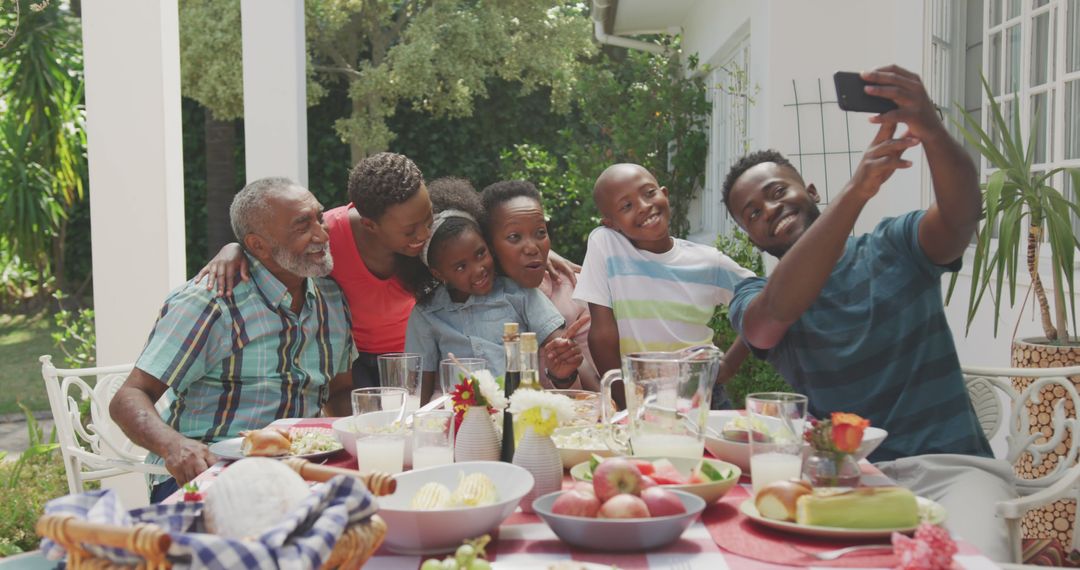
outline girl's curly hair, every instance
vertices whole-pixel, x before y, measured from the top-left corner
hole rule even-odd
[[[484,211],[480,196],[468,180],[452,177],[444,177],[432,181],[428,186],[429,194],[435,214],[452,209],[466,212],[476,220],[482,220]],[[418,302],[427,302],[441,283],[432,275],[428,267],[417,257],[400,256],[398,266],[398,276],[404,288],[415,296]],[[430,237],[428,248],[428,259],[430,264],[434,264],[444,244],[451,239],[470,230],[475,231],[480,237],[484,235],[478,223],[464,218],[455,217],[445,220]]]

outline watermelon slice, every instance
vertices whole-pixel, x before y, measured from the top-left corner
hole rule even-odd
[[[642,475],[647,476],[651,476],[655,472],[655,468],[652,462],[646,460],[634,459],[630,459],[630,462],[636,466]]]
[[[661,459],[653,462],[654,471],[650,476],[660,485],[679,485],[687,483],[687,478],[679,472],[669,460],[665,459]]]

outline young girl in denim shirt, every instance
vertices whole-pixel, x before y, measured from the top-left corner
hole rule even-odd
[[[508,278],[496,275],[492,256],[477,221],[482,217],[482,208],[478,194],[467,181],[460,179],[442,179],[431,182],[429,190],[435,214],[430,239],[416,264],[410,265],[401,275],[402,281],[418,300],[409,318],[406,333],[406,352],[421,354],[423,358],[422,402],[427,402],[433,394],[439,362],[452,353],[457,357],[483,357],[493,375],[500,376],[505,372],[505,356],[502,344],[503,323],[518,322],[523,332],[535,332],[542,345],[540,350],[547,364],[546,374],[558,383],[564,383],[575,373],[583,358],[577,344],[557,333],[564,325],[564,319],[551,302],[537,289],[524,289]]]

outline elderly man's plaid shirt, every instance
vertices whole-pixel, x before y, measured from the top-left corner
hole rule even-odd
[[[306,279],[304,303],[298,316],[290,310],[292,299],[285,287],[263,265],[249,256],[251,280],[235,286],[232,297],[217,297],[200,284],[189,282],[170,294],[135,366],[166,384],[175,394],[163,418],[176,431],[190,438],[210,443],[237,436],[240,431],[264,427],[278,418],[316,416],[328,397],[328,384],[334,376],[350,369],[353,352],[350,318],[346,302],[337,285],[329,279]],[[146,462],[161,464],[163,459],[151,453]],[[157,475],[155,484],[165,478]]]

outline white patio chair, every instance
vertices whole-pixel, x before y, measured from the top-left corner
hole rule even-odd
[[[84,492],[84,483],[132,472],[148,474],[168,474],[163,465],[145,465],[146,450],[135,445],[112,419],[109,413],[109,403],[133,368],[133,364],[79,369],[58,369],[51,363],[51,356],[45,355],[39,358],[64,462],[70,493]],[[90,414],[85,426],[80,411],[80,402],[89,399]]]
[[[1033,465],[1038,466],[1071,434],[1071,444],[1067,451],[1044,476],[1032,479],[1012,477],[1020,498],[1002,502],[997,505],[997,514],[1006,520],[1013,562],[1021,563],[1021,520],[1030,509],[1037,508],[1061,499],[1080,499],[1080,467],[1076,461],[1080,447],[1080,421],[1075,417],[1066,417],[1065,402],[1071,400],[1074,410],[1080,410],[1080,397],[1069,376],[1080,376],[1080,366],[1044,369],[971,367],[965,365],[962,369],[972,402],[988,440],[1004,426],[1009,430],[1006,435],[1007,449],[1004,459],[1015,465],[1026,453],[1030,453]],[[1042,432],[1031,433],[1028,403],[1040,403],[1043,388],[1059,389],[1064,395],[1055,403],[1051,419],[1051,433],[1048,437]],[[1013,388],[1012,377],[1033,378],[1032,383],[1021,392]],[[1080,549],[1080,534],[1074,530],[1071,545],[1062,545],[1074,549]],[[1000,400],[999,395],[1004,396],[1008,407]]]

